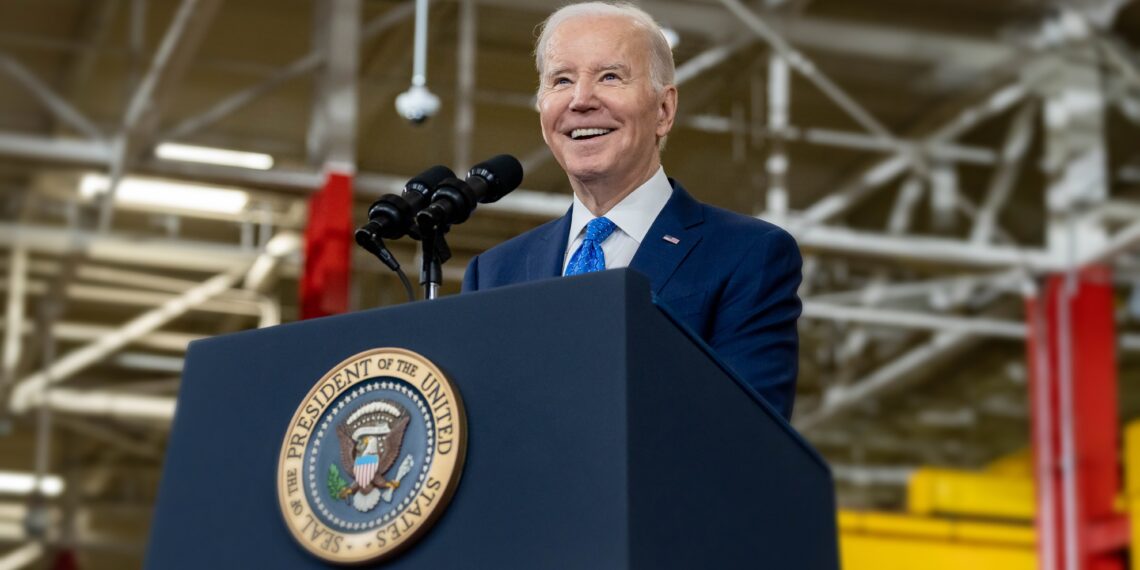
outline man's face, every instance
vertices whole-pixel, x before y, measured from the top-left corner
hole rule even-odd
[[[676,105],[676,89],[669,85],[659,94],[654,91],[651,80],[649,46],[643,31],[638,30],[626,17],[577,17],[560,25],[549,39],[538,101],[543,136],[554,156],[570,177],[586,184],[602,181],[630,188],[648,178],[659,166],[657,143],[671,128]]]

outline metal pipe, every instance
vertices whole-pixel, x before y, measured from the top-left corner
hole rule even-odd
[[[35,398],[43,395],[46,388],[101,360],[134,340],[154,330],[197,305],[230,288],[240,279],[242,272],[232,270],[211,278],[200,285],[165,303],[161,306],[145,313],[128,322],[114,334],[101,338],[56,360],[50,359],[44,362],[51,362],[47,367],[30,375],[15,385],[9,406],[16,412],[23,412],[33,403]]]
[[[823,198],[806,210],[800,218],[808,225],[822,223],[846,211],[866,197],[874,190],[901,173],[912,161],[904,152],[882,159],[866,170],[864,174],[838,191]],[[1023,99],[1027,93],[1024,85],[1015,83],[992,93],[985,99],[960,111],[950,120],[924,139],[924,145],[942,144],[954,139],[986,119],[1002,112]]]
[[[0,394],[4,393],[9,382],[13,382],[20,356],[22,335],[20,331],[24,318],[24,307],[26,299],[26,290],[28,279],[28,252],[26,247],[18,243],[11,254],[5,321],[5,331],[2,361],[0,365]]]
[[[101,141],[105,138],[103,132],[74,107],[57,94],[16,60],[5,53],[0,53],[0,70],[4,71],[34,95],[54,116],[94,141]]]
[[[807,251],[822,251],[866,257],[884,257],[896,262],[908,261],[920,264],[927,263],[942,263],[970,267],[1004,269],[1015,267],[1038,272],[1058,270],[1063,265],[1049,252],[1034,248],[983,246],[959,240],[910,235],[904,236],[885,236],[878,233],[823,226],[804,227],[796,217],[789,227],[801,247]]]
[[[809,431],[817,428],[824,423],[849,410],[859,403],[878,396],[898,387],[900,379],[912,376],[916,371],[928,369],[929,363],[954,351],[962,349],[973,339],[966,331],[955,330],[951,332],[942,332],[936,335],[929,341],[909,351],[866,377],[848,386],[836,386],[827,391],[819,408],[794,420],[793,424],[799,431]]]
[[[465,172],[472,165],[471,150],[475,119],[474,97],[477,42],[477,14],[475,0],[459,0],[459,31],[457,61],[457,92],[455,124],[455,142],[453,163],[457,172]]]
[[[1028,334],[1032,337],[1030,354],[1034,372],[1033,406],[1035,411],[1032,415],[1035,430],[1034,445],[1036,491],[1039,508],[1039,521],[1037,528],[1040,535],[1037,548],[1038,559],[1042,561],[1042,570],[1055,570],[1055,541],[1056,507],[1053,494],[1054,484],[1052,425],[1052,406],[1050,402],[1052,372],[1048,357],[1049,335],[1046,326],[1046,313],[1044,302],[1036,294],[1034,288],[1026,291],[1026,305],[1032,313],[1026,317],[1032,325],[1028,327]]]
[[[982,206],[978,212],[970,236],[970,241],[977,243],[989,242],[996,225],[997,215],[1007,200],[1018,178],[1018,172],[1026,154],[1033,135],[1037,106],[1033,101],[1022,106],[1013,120],[1004,142],[999,165],[992,177]]]
[[[75,414],[95,416],[104,416],[119,419],[171,422],[175,411],[176,401],[174,397],[147,396],[91,390],[78,390],[53,388],[46,391],[43,403],[54,411]]]
[[[787,61],[778,54],[772,53],[769,58],[768,75],[768,103],[769,107],[768,120],[771,131],[775,136],[766,164],[769,180],[766,202],[767,215],[772,217],[778,222],[786,216],[788,208],[788,194],[786,186],[786,176],[789,160],[784,147],[782,135],[790,123],[790,87],[789,67]]]
[[[816,319],[918,329],[949,333],[957,333],[1018,340],[1025,339],[1024,324],[1019,322],[973,317],[961,317],[945,315],[939,315],[883,308],[850,306],[806,301],[803,305],[802,318]]]
[[[44,555],[45,551],[43,544],[37,541],[33,541],[18,547],[0,557],[0,570],[17,570],[32,565]]]
[[[885,140],[897,144],[894,135],[883,125],[828,77],[820,72],[816,66],[804,55],[793,48],[778,34],[751,10],[738,0],[720,0],[722,4],[756,34],[767,43],[792,66],[822,91],[868,131]]]
[[[427,60],[428,20],[429,0],[415,0],[415,25],[413,69],[412,86],[426,86]]]

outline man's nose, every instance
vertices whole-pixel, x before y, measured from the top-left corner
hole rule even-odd
[[[574,85],[573,97],[570,103],[570,109],[577,111],[589,110],[597,106],[595,87],[591,81],[579,81]]]

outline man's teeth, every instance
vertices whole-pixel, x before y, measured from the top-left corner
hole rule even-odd
[[[586,137],[603,135],[611,132],[611,129],[597,128],[585,128],[581,129],[574,129],[571,133],[571,139],[578,139]]]

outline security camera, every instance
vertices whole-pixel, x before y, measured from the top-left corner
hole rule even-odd
[[[425,87],[420,85],[413,85],[409,90],[396,97],[396,108],[399,114],[412,123],[418,125],[423,123],[429,118],[439,111],[440,100]]]

